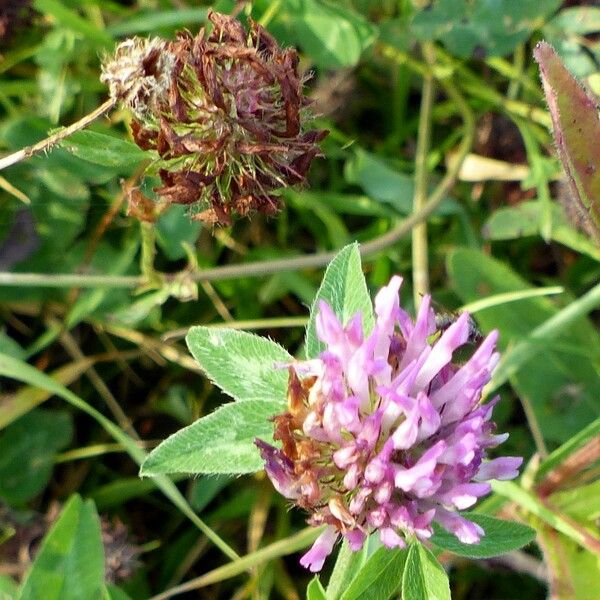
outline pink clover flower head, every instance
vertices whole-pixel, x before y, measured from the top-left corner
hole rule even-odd
[[[365,338],[362,329],[362,316],[358,313],[344,326],[326,303],[321,301],[316,322],[317,335],[326,347],[317,359],[295,362],[289,366],[288,411],[273,418],[275,428],[274,439],[281,442],[281,449],[256,439],[267,473],[278,492],[310,513],[309,524],[327,527],[300,563],[315,573],[320,570],[340,535],[347,539],[352,550],[359,551],[368,535],[376,531],[386,547],[404,547],[407,537],[430,538],[434,521],[466,544],[478,543],[484,531],[459,513],[490,492],[489,480],[516,478],[522,457],[486,458],[487,451],[503,442],[507,435],[494,435],[495,424],[490,420],[498,398],[481,405],[483,386],[488,382],[500,356],[495,350],[497,331],[490,332],[465,363],[455,359],[456,350],[469,341],[470,317],[465,313],[448,326],[437,328],[429,297],[424,297],[414,322],[399,306],[400,277],[396,276],[375,297],[376,324]]]

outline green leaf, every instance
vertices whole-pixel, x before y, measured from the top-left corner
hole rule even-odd
[[[409,214],[412,210],[412,202],[414,194],[414,181],[413,176],[399,171],[391,167],[380,157],[357,147],[353,157],[346,162],[344,170],[345,179],[350,183],[358,185],[372,198],[391,207],[397,212],[404,215]],[[448,215],[460,212],[460,206],[450,198],[445,198],[435,210],[433,214]]]
[[[207,8],[183,8],[175,10],[147,11],[135,10],[135,16],[111,25],[107,30],[110,34],[116,37],[134,34],[151,32],[161,29],[169,28],[169,29],[182,27],[188,24],[197,23],[202,23],[206,21],[207,13]]]
[[[533,541],[535,537],[535,531],[527,526],[516,522],[497,519],[487,515],[472,513],[462,515],[469,520],[481,526],[486,533],[478,544],[464,544],[457,539],[455,535],[446,531],[434,523],[434,534],[430,540],[434,544],[455,554],[475,559],[488,558],[513,551],[526,545]]]
[[[35,0],[34,5],[37,10],[51,17],[63,26],[83,35],[89,43],[101,48],[103,47],[110,46],[114,43],[112,37],[102,30],[95,26],[87,20],[81,17],[75,12],[64,5],[64,3],[57,0]]]
[[[574,6],[562,10],[542,28],[542,37],[554,47],[566,66],[576,77],[583,78],[597,73],[597,63],[600,58],[600,43],[596,38],[586,37],[600,30],[600,7],[588,6]]]
[[[0,598],[3,600],[12,600],[17,598],[18,592],[18,586],[16,582],[10,576],[6,575],[0,575]]]
[[[487,221],[483,229],[486,239],[497,240],[506,240],[538,235],[541,229],[544,207],[539,201],[526,201],[514,206],[506,207],[496,210]],[[553,203],[551,207],[552,213],[552,228],[550,234],[551,239],[582,254],[586,254],[595,260],[600,261],[600,249],[584,235],[580,233],[568,223],[561,206]]]
[[[105,589],[105,600],[131,600],[130,596],[118,587],[114,585],[108,585]]]
[[[22,359],[26,356],[26,351],[14,340],[2,330],[0,330],[0,353],[5,353],[15,357],[16,358]]]
[[[539,482],[548,472],[561,464],[573,453],[589,441],[600,436],[600,418],[597,418],[582,430],[571,437],[565,443],[555,450],[541,463],[536,475]]]
[[[242,401],[255,400],[271,401],[282,409],[286,405],[288,372],[285,368],[276,368],[277,363],[290,363],[294,359],[282,347],[269,339],[245,332],[222,328],[210,328],[198,326],[191,328],[186,337],[188,348],[210,380],[234,399]]]
[[[546,17],[554,12],[560,4],[560,0],[539,0],[535,2],[524,2],[520,0],[472,0],[468,2],[461,0],[438,0],[431,7],[416,14],[412,22],[410,30],[420,40],[441,40],[451,53],[468,59],[479,48],[483,49],[488,56],[503,56],[510,53],[517,45],[525,41]]]
[[[243,474],[262,470],[264,463],[254,443],[256,437],[271,441],[273,436],[273,424],[268,419],[281,410],[281,403],[257,399],[243,402],[227,404],[189,426],[180,430],[165,440],[148,455],[140,470],[140,476],[152,476],[165,473]]]
[[[335,192],[321,191],[295,190],[291,188],[287,188],[284,194],[287,199],[306,210],[310,211],[319,206],[325,205],[339,215],[356,215],[377,216],[389,218],[395,216],[395,212],[388,207],[384,206],[379,202],[365,195],[340,193]]]
[[[579,485],[571,489],[558,491],[552,494],[550,500],[553,506],[560,510],[569,516],[583,523],[588,527],[594,527],[598,519],[600,519],[600,479],[585,485]]]
[[[77,132],[60,142],[60,146],[74,155],[89,162],[107,167],[117,168],[133,166],[152,158],[152,154],[141,149],[133,143],[124,139],[93,131],[88,130]]]
[[[525,489],[513,481],[502,481],[496,480],[491,482],[493,492],[509,499],[516,503],[558,531],[564,534],[583,547],[597,553],[597,539],[583,528],[574,524],[572,519],[565,518],[563,514],[549,507],[535,494],[530,491]]]
[[[538,528],[538,541],[544,552],[544,562],[548,570],[548,579],[552,584],[549,593],[549,597],[565,600],[595,600],[600,597],[600,579],[597,575],[600,571],[600,560],[597,552],[585,550],[578,544],[558,533],[550,527],[542,526]]]
[[[361,260],[358,245],[355,243],[347,246],[338,253],[328,266],[314,302],[311,308],[309,321],[306,332],[306,354],[308,358],[314,358],[321,352],[324,346],[318,339],[316,332],[316,319],[320,300],[326,301],[344,325],[358,312],[362,312],[363,328],[367,333],[372,329],[374,321],[372,302],[370,298],[361,266]]]
[[[415,542],[409,548],[402,580],[402,600],[451,600],[448,578],[443,568],[438,562],[432,553],[419,542]]]
[[[408,553],[406,549],[389,549],[385,547],[381,547],[369,558],[354,577],[350,585],[342,595],[340,600],[356,600],[360,599],[371,600],[387,600],[399,590],[402,583],[404,568]]]
[[[196,512],[201,513],[207,505],[211,503],[214,498],[236,478],[229,475],[213,475],[200,477],[194,480],[193,485],[189,493],[189,503]]]
[[[316,65],[324,69],[335,69],[356,66],[363,52],[376,38],[376,28],[356,12],[335,4],[321,0],[287,0],[285,12],[282,11],[281,19],[287,27],[289,41],[299,47],[309,55]]]
[[[307,600],[327,600],[327,597],[318,577],[315,576],[311,581],[307,587],[306,596]]]
[[[596,240],[600,245],[600,153],[597,142],[600,137],[600,122],[597,103],[581,86],[565,67],[551,46],[542,41],[535,47],[534,56],[539,65],[546,98],[552,119],[555,140],[560,160],[566,173],[572,197],[581,216],[590,227]]]
[[[371,197],[394,208],[399,214],[409,214],[412,209],[412,200],[414,193],[414,184],[412,176],[398,171],[390,167],[379,157],[357,147],[354,153],[353,157],[346,162],[344,174],[347,181],[358,185]]]
[[[161,215],[156,223],[156,230],[157,242],[169,260],[179,260],[187,257],[183,243],[187,243],[192,247],[195,243],[202,228],[202,224],[197,221],[192,221],[186,212],[186,208],[181,205],[173,205]]]
[[[37,409],[25,415],[5,429],[0,438],[0,498],[12,505],[22,504],[33,498],[43,490],[50,479],[54,465],[55,453],[69,444],[73,434],[72,420],[67,412]]]
[[[84,501],[77,495],[73,495],[66,504],[61,515],[44,538],[38,553],[22,587],[18,600],[80,600],[84,598],[92,600],[101,598],[104,578],[104,554],[101,536],[100,523],[93,501]]]
[[[358,573],[366,561],[368,548],[366,542],[360,552],[353,552],[350,548],[348,542],[344,539],[338,553],[335,565],[328,583],[326,593],[328,600],[337,600],[344,592],[351,583],[356,574]]]
[[[591,297],[576,301],[560,312],[554,303],[546,298],[531,298],[487,308],[477,312],[476,319],[484,332],[496,328],[500,331],[499,346],[504,351],[502,361],[494,373],[492,385],[494,389],[509,378],[518,395],[530,403],[543,435],[547,438],[562,443],[592,420],[600,415],[600,383],[594,363],[600,356],[600,339],[596,330],[585,317],[585,311],[600,303],[600,287],[587,293]],[[454,292],[466,303],[491,295],[528,289],[532,286],[507,266],[477,250],[458,248],[448,256],[447,266]],[[532,361],[543,352],[543,360],[535,360],[535,368],[531,368]],[[568,392],[574,388],[578,390],[576,397]],[[566,309],[568,319],[563,319],[561,315]],[[559,319],[558,327],[553,324],[554,319]],[[534,334],[540,327],[541,333]]]
[[[11,378],[48,391],[64,399],[70,404],[90,416],[97,422],[118,442],[124,447],[129,455],[140,466],[147,454],[139,447],[138,443],[126,434],[116,425],[99,412],[58,382],[26,363],[4,354],[0,354],[0,375]],[[211,529],[202,522],[191,508],[173,481],[166,477],[162,476],[154,479],[154,483],[173,503],[193,523],[231,558],[232,554],[228,547],[224,547],[221,541]]]

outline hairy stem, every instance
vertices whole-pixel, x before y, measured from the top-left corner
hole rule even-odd
[[[99,107],[76,122],[67,127],[56,132],[43,140],[0,159],[0,171],[8,167],[32,156],[37,153],[51,149],[55,144],[76,132],[86,127],[96,119],[113,108],[115,104],[115,100],[109,99]]]

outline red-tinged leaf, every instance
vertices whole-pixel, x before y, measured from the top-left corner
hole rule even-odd
[[[534,51],[534,56],[539,65],[545,93],[552,119],[555,139],[559,156],[567,175],[574,200],[577,204],[584,222],[596,240],[600,245],[600,147],[597,142],[600,137],[600,122],[597,105],[580,84],[565,67],[552,47],[545,42],[539,42]]]

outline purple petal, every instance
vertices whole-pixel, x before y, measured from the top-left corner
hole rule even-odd
[[[400,466],[396,467],[394,478],[396,487],[401,489],[406,492],[410,491],[418,484],[421,479],[431,480],[439,457],[443,454],[446,448],[446,444],[442,439],[433,446],[427,450],[414,466],[408,469]]]
[[[300,564],[314,573],[319,571],[322,569],[324,562],[328,555],[332,552],[334,544],[338,537],[338,534],[334,528],[329,525],[317,539],[309,551],[303,555],[300,560]]]
[[[393,480],[387,479],[378,485],[373,494],[374,500],[379,504],[385,504],[390,500],[394,490]]]
[[[406,544],[403,538],[392,528],[388,527],[379,530],[379,534],[382,544],[389,548],[404,548]]]
[[[387,358],[389,351],[391,337],[394,331],[395,323],[399,314],[399,290],[402,283],[402,278],[396,275],[392,277],[388,285],[381,288],[375,299],[375,311],[377,318],[374,331],[376,343],[374,349],[374,356]]]
[[[469,544],[473,544],[478,543],[484,534],[484,530],[478,525],[464,518],[456,513],[440,508],[436,510],[436,514],[434,520],[440,524],[445,529],[449,532],[454,534],[462,543]]]
[[[388,513],[386,507],[380,505],[375,508],[370,510],[367,515],[367,522],[372,528],[377,529],[384,525],[388,518]]]
[[[501,480],[508,480],[516,478],[519,474],[518,470],[523,461],[523,457],[501,457],[482,463],[477,473],[474,478],[477,481],[485,481],[494,479]]]
[[[341,323],[327,302],[323,300],[319,300],[318,305],[318,311],[315,323],[317,335],[321,341],[329,346],[339,344],[345,341],[345,334]]]
[[[435,317],[430,307],[430,303],[431,299],[429,295],[423,297],[414,327],[407,341],[407,347],[399,367],[399,371],[403,369],[412,361],[418,358],[421,353],[428,347],[427,340],[428,336],[435,330]]]
[[[366,538],[365,532],[360,529],[357,528],[347,531],[343,534],[346,539],[347,540],[351,550],[354,552],[361,550],[364,542]]]
[[[371,488],[363,486],[358,491],[351,500],[349,506],[349,510],[353,515],[357,515],[362,512],[366,502],[372,492]]]
[[[320,300],[318,305],[319,309],[315,322],[317,335],[321,341],[327,345],[327,351],[335,356],[340,360],[342,364],[346,364],[356,347],[354,343],[357,339],[356,329],[357,315],[351,320],[348,331],[345,329],[340,321],[327,302]]]
[[[449,465],[467,465],[472,461],[475,456],[475,451],[478,446],[477,437],[474,433],[470,432],[463,436],[455,443],[450,442],[446,450],[439,459],[439,462]]]
[[[343,447],[338,450],[333,454],[333,458],[334,462],[338,468],[343,470],[347,468],[349,465],[354,463],[358,459],[359,453],[358,455],[356,444],[350,443],[344,447]]]
[[[418,407],[420,418],[419,432],[417,438],[417,442],[420,442],[430,437],[439,430],[441,419],[439,414],[432,404],[428,396],[421,392],[417,397]]]
[[[343,481],[344,485],[347,490],[352,490],[356,488],[358,484],[361,473],[360,472],[360,467],[354,462],[347,470],[344,476]]]
[[[369,379],[373,356],[374,341],[370,336],[352,355],[349,359],[345,368],[347,381],[354,394],[361,400],[361,408],[368,408],[369,398],[370,400]]]
[[[382,482],[390,470],[389,461],[379,454],[368,463],[365,469],[365,478],[368,482],[376,485]]]
[[[418,391],[424,389],[439,371],[451,361],[453,352],[459,347],[465,344],[468,339],[469,332],[468,313],[462,313],[456,322],[455,322],[446,330],[435,344],[426,362],[423,366],[415,382],[415,387]]]
[[[363,342],[363,334],[362,313],[359,311],[353,316],[347,324],[345,328],[346,336],[350,344],[353,346],[359,347]]]
[[[453,504],[458,510],[463,510],[475,504],[479,498],[490,493],[491,489],[490,485],[486,483],[465,483],[454,486],[451,490],[439,496],[442,503],[448,505]]]
[[[265,470],[268,476],[276,490],[285,497],[291,499],[297,499],[300,495],[298,488],[298,481],[295,475],[293,462],[279,450],[257,438],[253,441],[258,448],[261,456],[266,463]]]
[[[497,363],[500,356],[494,350],[498,335],[498,331],[492,331],[481,344],[471,357],[454,375],[448,382],[432,393],[431,398],[433,405],[439,409],[448,402],[448,408],[452,409],[456,398],[467,390],[469,397],[473,397],[473,390],[481,388],[489,380],[491,372]],[[465,412],[454,414],[454,420],[458,420],[467,413],[470,407],[461,408]],[[443,422],[447,423],[453,421],[444,415]]]
[[[392,435],[393,442],[395,450],[402,450],[407,449],[413,446],[417,438],[418,432],[419,411],[417,402],[415,400],[413,409],[411,411],[405,419],[397,428]]]

